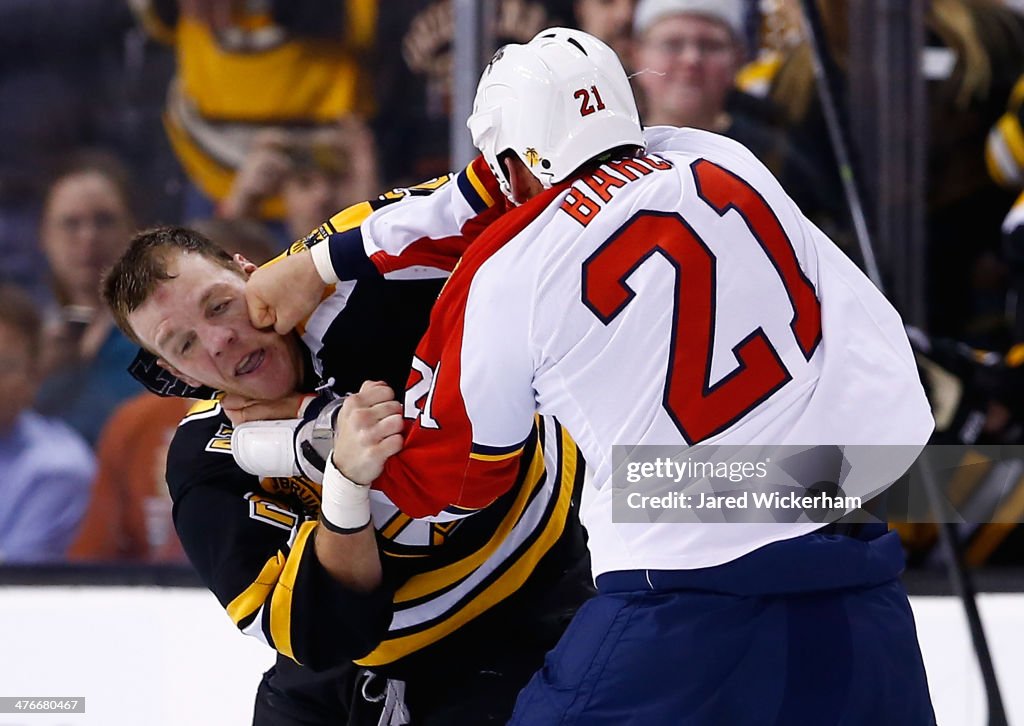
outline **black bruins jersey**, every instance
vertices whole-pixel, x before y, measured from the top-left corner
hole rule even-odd
[[[231,425],[216,400],[197,403],[180,425],[169,451],[168,472],[176,528],[194,566],[242,632],[257,638],[299,663],[320,670],[351,659],[392,677],[404,678],[427,666],[455,632],[480,620],[471,638],[461,633],[454,651],[461,659],[476,637],[480,647],[492,648],[494,638],[525,637],[549,615],[548,600],[560,578],[582,560],[584,549],[572,499],[582,483],[583,466],[575,445],[555,420],[539,418],[515,488],[486,509],[470,517],[447,522],[413,521],[376,493],[371,503],[386,587],[369,595],[351,592],[332,580],[316,559],[313,547],[321,486],[302,477],[260,479],[239,469],[231,454]]]
[[[581,489],[585,466],[574,442],[554,419],[538,417],[515,486],[491,506],[469,517],[431,522],[405,517],[380,491],[370,494],[386,586],[370,594],[355,593],[335,582],[320,565],[313,550],[321,487],[307,478],[258,478],[239,469],[231,454],[231,425],[216,399],[198,402],[179,425],[168,454],[167,475],[176,530],[193,565],[239,629],[279,651],[278,671],[287,673],[286,700],[313,702],[325,692],[319,672],[353,661],[382,675],[408,681],[410,689],[427,682],[438,693],[470,672],[517,672],[507,690],[507,715],[518,690],[540,665],[574,611],[591,592],[588,561],[574,497]],[[383,380],[402,391],[412,353],[429,320],[430,309],[444,280],[391,280],[370,277],[330,288],[320,306],[299,331],[309,353],[304,389],[311,390],[324,378],[338,394],[358,389],[364,379]],[[353,214],[333,222],[357,225],[376,205],[365,203]],[[286,254],[303,249],[305,241],[295,244]]]

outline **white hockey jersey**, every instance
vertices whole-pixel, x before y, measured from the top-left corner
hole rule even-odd
[[[406,448],[388,461],[376,486],[413,517],[485,507],[511,485],[535,412],[555,415],[577,441],[594,475],[584,493],[582,517],[587,528],[595,573],[628,569],[691,569],[725,563],[768,543],[812,532],[816,524],[629,524],[612,522],[612,445],[771,444],[925,444],[934,424],[899,315],[855,265],[799,211],[768,171],[740,144],[707,132],[663,127],[647,130],[647,156],[613,162],[549,190],[492,223],[467,249],[433,309],[430,328],[417,350],[405,397]],[[441,193],[380,210],[361,225],[366,253],[400,258],[420,236],[408,231],[447,203]],[[465,222],[465,213],[451,222],[453,233]],[[444,240],[443,228],[430,233]]]

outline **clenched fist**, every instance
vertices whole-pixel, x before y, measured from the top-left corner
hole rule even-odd
[[[313,312],[322,299],[325,287],[324,283],[317,271],[309,251],[303,251],[277,260],[254,271],[247,282],[245,293],[249,316],[253,326],[263,329],[273,326],[276,332],[283,335],[288,333]]]
[[[393,390],[384,383],[367,381],[363,384],[358,393],[348,396],[340,411],[335,425],[333,458],[334,466],[346,477],[357,484],[369,485],[381,474],[386,460],[401,451],[404,441],[403,436],[404,420],[402,415],[403,407],[395,398]]]

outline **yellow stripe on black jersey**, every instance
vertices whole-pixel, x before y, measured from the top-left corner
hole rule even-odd
[[[187,422],[198,419],[216,416],[220,414],[221,399],[224,394],[219,394],[216,398],[212,399],[197,401],[186,413],[179,426]]]
[[[564,532],[570,515],[573,490],[582,484],[584,467],[575,444],[563,428],[551,419],[543,419],[538,426],[545,430],[546,445],[539,436],[531,450],[530,459],[515,491],[514,499],[491,538],[479,548],[451,564],[412,576],[394,595],[395,604],[389,636],[370,654],[356,662],[369,668],[387,665],[430,646],[508,598],[524,584]],[[385,545],[385,559],[390,557]]]
[[[512,529],[520,520],[534,493],[545,484],[545,462],[539,440],[535,447],[525,476],[515,488],[517,491],[516,500],[489,541],[470,555],[448,566],[413,577],[396,592],[394,599],[396,603],[402,603],[421,600],[446,590],[469,575],[497,550],[509,535]]]
[[[371,215],[374,209],[370,202],[364,201],[349,207],[330,218],[325,226],[329,228],[330,234],[339,233],[360,226],[365,219]]]
[[[292,649],[292,598],[295,587],[295,582],[303,552],[316,526],[316,521],[307,521],[300,526],[288,557],[273,593],[270,604],[270,633],[276,648],[279,652],[299,662]]]
[[[274,556],[269,558],[254,582],[225,607],[229,616],[236,625],[243,626],[246,620],[257,612],[271,594],[285,565],[285,556],[280,551]]]
[[[998,131],[1006,142],[1009,149],[1015,161],[1019,163],[1024,163],[1024,132],[1018,119],[1011,116],[1005,116],[999,120],[996,126]]]
[[[412,519],[407,515],[401,512],[397,512],[383,527],[379,529],[380,535],[386,539],[393,539],[401,533],[403,529],[411,523]]]
[[[992,459],[980,452],[970,448],[964,456],[949,482],[948,487],[948,496],[953,507],[962,507],[985,479],[994,463]]]
[[[964,562],[973,567],[1019,562],[1024,540],[1020,523],[1024,520],[1024,476],[1020,476],[1014,463],[992,459],[981,450],[970,447],[965,449],[947,485],[947,495],[952,505],[959,511],[974,513],[969,522],[960,525]],[[897,523],[892,527],[898,530],[912,561],[919,561],[934,557],[939,525],[931,523]]]
[[[973,567],[984,565],[991,556],[1024,519],[1024,478],[1017,480],[1015,490],[999,507],[992,517],[992,521],[981,525],[970,541],[964,552],[965,563]]]

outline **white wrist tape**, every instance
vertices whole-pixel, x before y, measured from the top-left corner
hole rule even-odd
[[[309,248],[315,268],[320,276],[325,285],[329,285],[338,283],[339,279],[334,270],[330,255],[329,240],[325,239]]]
[[[333,452],[327,457],[322,489],[321,517],[330,530],[341,533],[352,533],[365,527],[371,521],[370,504],[370,487],[358,484],[345,477],[333,464]]]

